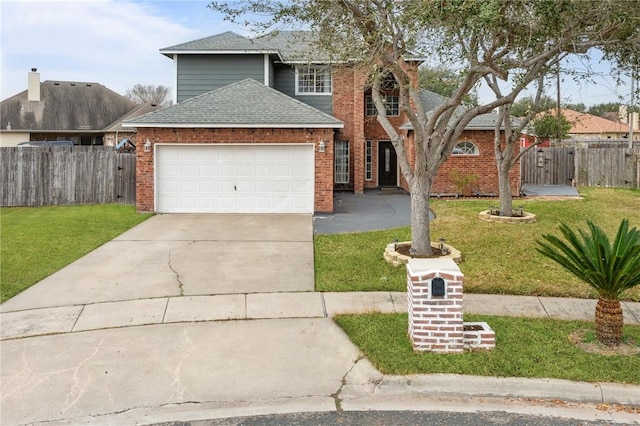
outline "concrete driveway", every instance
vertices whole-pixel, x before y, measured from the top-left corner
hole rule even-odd
[[[14,336],[4,336],[0,353],[0,424],[13,425],[43,422],[50,424],[145,424],[149,419],[168,420],[219,409],[238,414],[255,412],[335,410],[334,394],[341,386],[360,354],[340,329],[323,313],[320,294],[314,293],[312,215],[156,215],[1,305],[3,330],[19,332]],[[280,318],[279,310],[291,311],[293,303],[296,318]],[[236,321],[216,321],[216,313]],[[286,303],[294,296],[302,296],[302,301]],[[313,318],[303,310],[311,305]],[[69,319],[68,327],[55,328]]]
[[[313,243],[312,215],[191,215],[172,214],[154,216],[6,302],[0,306],[2,312],[39,308],[173,296],[310,291],[314,290]]]

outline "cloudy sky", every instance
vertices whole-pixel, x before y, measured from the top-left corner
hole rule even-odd
[[[224,21],[222,17],[207,8],[208,0],[161,1],[104,0],[49,1],[12,0],[0,0],[1,31],[0,36],[0,55],[1,75],[0,98],[5,99],[26,89],[28,70],[36,67],[41,74],[41,80],[97,82],[121,94],[137,83],[173,86],[173,62],[158,52],[162,48],[231,30],[241,34],[248,34],[244,29]],[[625,85],[618,87],[609,73],[609,66],[593,60],[592,67],[601,74],[595,78],[596,83],[575,84],[568,76],[562,84],[561,96],[564,102],[592,104],[619,101],[619,95],[628,102],[630,96],[629,79],[625,77]],[[585,69],[584,64],[574,63],[571,68]],[[481,101],[484,95],[480,91]]]

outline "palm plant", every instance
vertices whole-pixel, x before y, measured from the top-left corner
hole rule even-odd
[[[635,228],[629,229],[629,221],[625,218],[620,225],[612,245],[604,232],[590,221],[587,222],[590,232],[579,230],[579,236],[565,224],[561,224],[559,228],[567,242],[547,233],[542,236],[546,242],[539,241],[537,251],[556,262],[595,289],[598,294],[595,316],[596,335],[599,342],[609,346],[618,345],[622,339],[623,315],[619,299],[624,291],[640,284],[640,232]]]

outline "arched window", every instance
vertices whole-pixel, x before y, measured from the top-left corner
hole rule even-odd
[[[464,141],[457,144],[454,148],[452,152],[453,155],[472,155],[477,156],[480,154],[477,146],[473,143],[468,141]]]

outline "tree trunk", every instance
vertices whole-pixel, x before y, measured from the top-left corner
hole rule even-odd
[[[599,342],[608,346],[615,346],[622,342],[623,314],[620,301],[616,299],[607,299],[600,297],[596,305],[595,322],[596,336]]]
[[[421,176],[416,176],[411,185],[411,235],[412,247],[415,251],[415,255],[420,256],[426,256],[431,254],[429,208],[429,202],[431,182],[427,179]]]
[[[513,204],[512,193],[510,183],[509,174],[510,166],[509,168],[505,159],[499,162],[498,161],[499,191],[500,207],[501,215],[511,217],[513,212]]]

